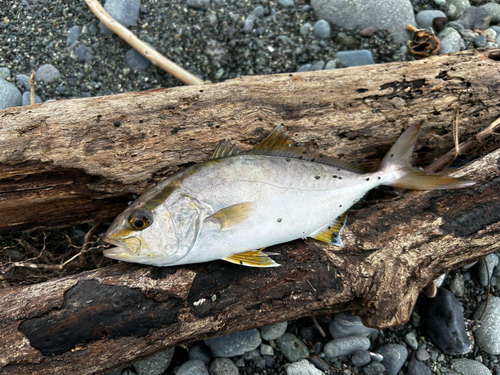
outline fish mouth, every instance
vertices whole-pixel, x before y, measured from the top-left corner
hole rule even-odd
[[[127,258],[131,256],[137,256],[139,253],[141,247],[141,243],[140,239],[136,237],[132,237],[125,239],[127,243],[111,238],[107,236],[104,236],[103,240],[117,247],[112,247],[103,251],[103,255],[110,258],[117,259]]]

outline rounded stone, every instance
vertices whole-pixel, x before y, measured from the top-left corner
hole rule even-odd
[[[178,370],[177,369],[176,375],[210,375],[202,361],[196,360],[188,360],[188,361],[181,365]]]
[[[209,368],[209,373],[212,375],[238,375],[239,371],[236,365],[231,359],[222,357],[223,358],[216,358],[211,364]]]
[[[386,370],[386,375],[396,375],[404,364],[408,356],[408,351],[404,346],[397,344],[386,344],[376,349],[375,352],[381,354],[384,358],[382,362]]]
[[[80,35],[80,27],[75,25],[75,26],[72,27],[69,32],[66,41],[66,45],[69,46],[70,46],[77,41]]]
[[[430,355],[426,349],[424,345],[423,345],[419,347],[416,353],[416,358],[421,361],[425,361],[429,359],[430,359]]]
[[[313,28],[313,32],[315,37],[322,39],[329,38],[331,34],[331,29],[330,24],[326,21],[322,19],[320,19],[320,20],[316,22]]]
[[[285,322],[282,322],[271,325],[265,326],[260,328],[260,333],[262,337],[262,339],[267,340],[274,340],[280,337],[285,333],[288,326],[288,324],[285,320]]]
[[[10,69],[3,67],[1,68],[0,69],[0,79],[2,79],[6,80],[11,77]]]
[[[294,334],[290,333],[286,333],[280,337],[275,341],[282,354],[291,362],[295,362],[299,360],[308,357],[309,353],[307,346],[298,338]]]
[[[493,253],[488,255],[485,259],[480,261],[478,264],[478,273],[480,284],[484,287],[488,286],[488,281],[491,277],[495,268],[499,262],[498,256]],[[475,45],[477,40],[482,37],[482,41],[484,41],[481,46],[486,46],[486,35],[480,35],[475,39]],[[485,260],[488,266],[487,268],[485,264]]]
[[[489,369],[478,361],[467,359],[452,359],[451,361],[454,368],[457,371],[461,374],[474,375],[492,375]]]
[[[324,375],[324,372],[323,372],[318,369],[311,363],[305,359],[303,359],[299,361],[286,366],[285,370],[287,375]]]
[[[365,351],[369,349],[370,345],[370,341],[367,337],[363,336],[349,336],[333,340],[327,343],[324,348],[324,353],[329,357],[337,357],[341,355],[350,355],[358,351]]]
[[[305,24],[301,26],[299,31],[302,36],[307,36],[313,29],[312,25],[309,23],[305,23]]]
[[[490,17],[491,15],[491,23],[492,23],[496,24],[500,22],[500,4],[495,3],[491,2],[480,6],[480,8],[484,10]]]
[[[429,367],[424,363],[416,359],[416,358],[415,354],[413,354],[411,359],[408,364],[408,375],[431,375],[432,373]]]
[[[22,96],[20,91],[11,83],[5,80],[0,79],[0,110],[12,107],[21,106],[22,102]]]
[[[365,366],[371,362],[371,357],[369,352],[367,351],[356,351],[352,356],[351,358],[351,362],[354,366],[359,367]]]
[[[126,57],[126,62],[129,67],[133,70],[135,70],[143,72],[147,70],[152,64],[150,60],[141,55],[138,51],[133,48],[132,48],[127,51],[125,55]]]
[[[452,293],[457,297],[463,297],[465,292],[465,286],[464,281],[461,275],[456,274],[455,276],[451,278],[449,288]]]
[[[32,105],[31,104],[31,93],[29,92],[24,92],[22,96],[22,106]],[[42,101],[41,98],[37,95],[35,93],[35,104],[39,104],[43,102]]]
[[[464,43],[459,33],[455,30],[451,28],[447,27],[442,33],[450,30],[445,37],[441,38],[441,32],[438,36],[441,40],[441,48],[438,54],[444,54],[456,52],[460,51],[461,49],[465,47]]]
[[[467,9],[471,6],[469,0],[447,0],[446,4],[445,9],[444,11],[447,17],[453,20],[458,19],[464,12]]]
[[[385,368],[383,364],[378,362],[373,362],[363,368],[363,373],[366,375],[376,375],[385,374]]]
[[[126,27],[131,26],[135,23],[139,15],[140,5],[140,0],[106,0],[104,5],[104,9],[117,21],[121,24]],[[106,26],[101,22],[100,24],[101,32],[104,34],[112,34],[113,32]]]
[[[405,341],[412,350],[417,350],[418,346],[417,337],[417,335],[415,330],[412,330],[404,336],[404,339]]]
[[[337,52],[336,57],[341,63],[348,67],[374,64],[373,56],[370,50],[356,50],[354,51],[343,51]]]
[[[278,4],[286,8],[289,8],[294,6],[294,0],[278,0]]]
[[[210,364],[210,363],[212,359],[210,352],[206,346],[201,343],[196,343],[189,348],[188,356],[190,360],[200,360],[206,365]]]
[[[41,66],[40,66],[36,72],[35,76],[37,81],[42,81],[47,85],[53,82],[57,79],[61,77],[59,70],[54,66],[50,64],[45,64]]]
[[[165,351],[160,353],[152,357],[145,360],[134,363],[133,366],[136,371],[138,375],[159,375],[163,374],[170,364],[174,354],[174,348]]]
[[[490,297],[486,310],[481,320],[481,325],[474,333],[475,338],[478,345],[481,349],[490,354],[495,355],[500,354],[500,297]],[[484,301],[477,309],[474,314],[473,318],[478,319],[484,311],[485,303]]]
[[[209,348],[215,357],[232,357],[240,355],[253,350],[260,346],[262,340],[259,331],[256,329],[252,329],[233,333],[227,335],[204,340],[205,343]]]

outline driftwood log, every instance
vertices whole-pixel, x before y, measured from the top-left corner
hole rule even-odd
[[[0,374],[78,374],[97,373],[119,368],[175,345],[309,315],[348,310],[362,317],[366,325],[383,328],[407,322],[420,289],[441,274],[499,250],[500,221],[500,149],[474,161],[455,173],[478,182],[468,189],[406,193],[398,200],[378,203],[351,212],[343,236],[345,246],[340,249],[312,240],[297,241],[270,248],[281,267],[269,269],[246,268],[220,261],[189,266],[161,268],[122,264],[35,285],[0,290]],[[500,51],[468,52],[410,63],[400,63],[334,71],[266,77],[248,77],[215,85],[179,88],[52,103],[0,111],[0,210],[9,220],[0,223],[4,230],[39,225],[55,225],[107,218],[124,207],[129,193],[137,193],[180,167],[206,159],[220,138],[233,138],[244,149],[261,140],[276,124],[283,122],[293,138],[315,148],[353,160],[364,160],[363,166],[372,169],[404,128],[415,119],[427,119],[417,151],[418,162],[428,162],[452,148],[451,123],[458,105],[462,137],[472,136],[500,116],[498,88]]]
[[[368,170],[376,168],[381,158],[405,127],[417,120],[426,119],[418,148],[417,162],[427,164],[452,148],[451,125],[457,107],[460,111],[461,136],[465,139],[472,136],[500,116],[500,71],[500,50],[487,50],[482,52],[468,51],[459,54],[439,56],[410,63],[395,63],[299,74],[286,74],[262,77],[244,77],[213,85],[181,87],[92,98],[51,102],[33,106],[9,108],[0,112],[0,213],[9,220],[0,220],[0,230],[24,229],[36,226],[69,225],[86,221],[108,219],[119,213],[131,198],[184,166],[206,160],[221,139],[233,139],[241,149],[248,149],[261,140],[278,124],[283,123],[294,139],[316,149],[358,162]]]

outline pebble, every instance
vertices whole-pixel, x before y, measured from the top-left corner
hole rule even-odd
[[[285,322],[281,322],[271,325],[265,326],[260,328],[260,333],[262,337],[262,339],[267,340],[274,340],[280,337],[285,333],[288,326],[288,324],[285,320]]]
[[[444,29],[447,26],[448,22],[448,18],[446,17],[437,17],[433,19],[432,24],[433,27],[436,33],[438,33]]]
[[[352,36],[346,34],[346,33],[342,32],[338,32],[336,39],[335,37],[335,42],[344,49],[343,48],[351,49],[353,50],[357,48],[358,44],[359,43],[357,39]]]
[[[469,0],[447,0],[446,5],[444,11],[447,17],[450,19],[454,20],[459,18],[464,12],[467,9],[471,6]]]
[[[264,17],[265,13],[265,10],[263,6],[259,5],[254,8],[253,13],[256,17],[260,18]]]
[[[231,359],[222,357],[221,358],[217,358],[210,364],[209,371],[210,375],[238,375],[239,372],[237,367]]]
[[[351,363],[355,366],[358,367],[362,367],[370,363],[371,361],[371,357],[369,352],[367,351],[357,351],[352,355],[351,359]]]
[[[0,79],[0,110],[12,107],[21,106],[22,104],[22,96],[20,91],[11,83],[5,80]]]
[[[395,41],[402,44],[413,37],[413,34],[406,30],[406,24],[416,25],[413,8],[410,1],[404,0],[380,0],[376,1],[356,0],[330,0],[328,1],[312,1],[311,4],[318,19],[322,18],[331,24],[346,30],[358,30],[370,27],[377,29],[387,29],[393,36]]]
[[[272,347],[272,346],[265,344],[261,344],[260,351],[260,352],[262,355],[266,355],[273,356],[274,355],[274,351]]]
[[[250,13],[246,18],[244,22],[244,24],[243,31],[246,33],[251,33],[253,30],[255,23],[255,22],[258,17],[254,14],[256,13]]]
[[[424,323],[424,334],[428,337],[443,351],[448,354],[453,355],[462,354],[468,351],[471,344],[466,332],[463,314],[463,308],[451,292],[441,287],[438,290],[436,297],[431,299],[424,296],[422,298],[422,304],[420,312]]]
[[[459,33],[455,30],[447,26],[438,36],[441,42],[441,48],[438,54],[444,54],[456,52],[460,51],[461,49],[465,49],[465,45]],[[447,35],[441,39],[440,34],[446,32],[447,32]],[[448,32],[447,30],[453,30]]]
[[[475,6],[471,6],[466,10],[464,12],[455,22],[461,24],[464,28],[469,29],[484,29],[488,28],[490,22],[490,18],[484,9]]]
[[[70,46],[77,41],[80,35],[80,27],[75,25],[75,26],[72,27],[69,32],[66,41],[66,45],[69,46]]]
[[[309,63],[307,64],[305,64],[298,68],[297,72],[307,72],[312,71],[312,69],[313,65]]]
[[[345,51],[337,52],[336,57],[340,62],[348,67],[374,64],[373,56],[370,50],[357,50],[355,51]]]
[[[289,8],[294,6],[294,0],[278,0],[278,3],[282,6],[286,8]]]
[[[214,338],[204,340],[205,343],[209,348],[215,357],[232,357],[237,356],[255,349],[261,345],[261,337],[257,329],[251,329]]]
[[[325,64],[324,70],[329,70],[336,69],[336,61],[334,60],[329,60],[328,62],[327,60],[326,66]]]
[[[311,69],[312,71],[316,71],[323,70],[324,66],[325,66],[325,62],[320,60],[313,63]]]
[[[202,361],[196,360],[188,360],[188,361],[181,365],[178,370],[177,369],[176,375],[209,375],[209,373],[206,368]]]
[[[408,346],[413,350],[417,350],[418,346],[416,330],[413,330],[409,332],[404,336],[404,339]]]
[[[151,61],[143,56],[136,50],[134,48],[130,48],[125,54],[126,60],[127,65],[133,70],[144,72],[145,71],[152,65]]]
[[[299,361],[286,366],[285,370],[287,375],[324,375],[324,373],[316,368],[314,365],[305,359],[303,359]]]
[[[408,375],[431,375],[432,373],[430,368],[424,363],[416,359],[416,358],[415,354],[413,354],[411,359],[408,364]]]
[[[15,76],[15,79],[18,85],[20,84],[23,85],[24,89],[26,90],[30,90],[30,77],[26,76],[28,75],[21,74],[19,74]]]
[[[289,361],[294,362],[307,357],[309,353],[307,346],[299,339],[292,333],[286,333],[280,337],[276,341],[276,343],[281,352]]]
[[[442,7],[446,5],[446,0],[434,0],[434,5],[435,3],[438,7]]]
[[[0,79],[8,80],[11,76],[10,69],[3,67],[1,68],[0,69]]]
[[[496,254],[492,253],[487,256],[483,260],[479,261],[478,266],[478,271],[479,281],[482,286],[485,287],[488,285],[488,281],[491,277],[495,268],[498,264],[499,260]],[[480,35],[476,40],[483,36],[484,40],[484,45],[480,46],[483,47],[486,43],[486,38],[484,35]],[[484,260],[488,265],[489,273],[488,273]]]
[[[485,366],[479,362],[474,360],[466,359],[452,359],[451,362],[455,370],[459,373],[465,375],[491,375],[491,371]]]
[[[22,104],[20,105],[24,106],[31,105],[31,96],[30,92],[24,92],[22,96]],[[43,102],[42,101],[41,98],[37,95],[35,93],[35,104],[39,104]]]
[[[305,23],[305,24],[301,26],[299,30],[300,34],[304,36],[308,36],[310,33],[312,29],[313,31],[313,26],[309,23]]]
[[[140,0],[106,0],[104,5],[104,9],[117,21],[121,24],[126,27],[131,26],[135,23],[139,15],[140,5]],[[100,29],[103,34],[112,34],[113,32],[106,26],[100,21]]]
[[[377,348],[375,351],[383,356],[384,358],[382,362],[386,370],[385,375],[396,375],[404,364],[408,356],[408,351],[404,346],[397,344],[387,344]]]
[[[496,24],[500,22],[500,4],[495,3],[491,2],[480,6],[480,8],[484,10],[490,17],[491,15],[491,23],[492,23]]]
[[[266,367],[273,367],[275,363],[275,361],[274,356],[265,355],[263,356],[265,363]]]
[[[81,45],[83,46],[80,46],[76,47],[75,51],[75,55],[77,56],[79,62],[84,63],[89,63],[93,58],[94,57],[93,52],[91,47],[85,46]]]
[[[426,29],[429,27],[433,26],[433,22],[434,18],[441,17],[446,17],[445,13],[439,10],[423,10],[425,11],[420,11],[416,16],[416,21],[419,28]]]
[[[312,356],[314,357],[310,358],[311,363],[317,368],[323,371],[327,371],[331,368],[330,367],[325,361],[320,358],[316,356]]]
[[[363,368],[363,373],[366,375],[378,375],[385,374],[385,368],[383,364],[378,362],[373,362],[368,365],[364,367]]]
[[[210,364],[212,358],[210,352],[206,346],[200,343],[196,343],[189,348],[188,356],[190,360],[200,360],[206,365]]]
[[[463,297],[465,292],[465,286],[463,278],[458,274],[456,274],[451,278],[449,288],[452,293],[457,297]]]
[[[35,79],[38,81],[42,81],[47,85],[53,82],[57,79],[61,77],[59,70],[54,66],[50,64],[45,64],[41,66],[40,66],[36,72]]]
[[[420,361],[425,361],[429,359],[430,359],[430,355],[426,349],[424,345],[423,345],[419,347],[416,353],[416,358]]]
[[[320,20],[316,22],[313,28],[313,32],[315,37],[322,39],[329,38],[331,34],[331,29],[330,25],[326,20],[320,19]]]
[[[162,352],[152,357],[145,360],[133,363],[133,366],[138,375],[159,375],[163,374],[170,364],[174,354],[175,348],[173,348]]]
[[[359,31],[359,35],[363,36],[364,37],[370,37],[374,34],[375,30],[376,29],[372,27],[368,27]]]
[[[367,337],[363,336],[349,336],[338,339],[335,339],[327,343],[324,348],[324,353],[329,357],[337,357],[343,355],[347,356],[361,350],[368,350],[370,346],[370,341]]]
[[[496,355],[500,354],[500,297],[490,297],[486,310],[482,318],[480,327],[474,331],[475,338],[479,347],[486,352],[490,354]],[[478,319],[483,312],[485,305],[484,301],[476,310],[473,317],[474,319]]]
[[[363,336],[367,336],[377,330],[375,329],[366,327],[362,323],[361,318],[355,315],[348,311],[341,312],[333,315],[333,319],[330,323],[328,328],[330,333],[334,339],[340,338],[353,335]]]
[[[491,28],[489,28],[483,31],[483,32],[486,37],[490,39],[495,40],[497,36],[497,32],[493,29]],[[491,255],[495,255],[495,256],[497,255],[493,254]],[[498,255],[497,258],[498,260]]]
[[[479,48],[487,46],[486,45],[487,41],[485,36],[483,35],[479,35],[473,42],[475,46]]]

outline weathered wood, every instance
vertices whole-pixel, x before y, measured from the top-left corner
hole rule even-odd
[[[293,138],[313,148],[354,161],[359,161],[368,169],[373,169],[404,127],[419,119],[427,119],[418,146],[417,162],[426,164],[452,148],[451,125],[456,107],[460,108],[461,138],[467,138],[488,125],[500,115],[499,65],[500,51],[491,49],[483,51],[465,51],[459,54],[439,56],[418,61],[366,66],[348,69],[257,77],[244,77],[213,85],[182,87],[83,99],[59,101],[26,107],[9,108],[0,112],[0,211],[8,220],[0,220],[0,231],[41,226],[67,225],[92,220],[110,219],[125,207],[132,194],[138,194],[183,166],[206,160],[221,139],[234,139],[241,149],[249,149],[282,122]]]
[[[269,269],[258,269],[239,266],[220,261],[188,266],[162,268],[122,264],[36,285],[0,290],[0,374],[85,374],[109,371],[178,344],[309,315],[350,309],[363,318],[365,324],[381,328],[397,325],[408,320],[420,289],[443,272],[471,262],[499,249],[500,215],[500,149],[474,162],[454,174],[475,180],[478,184],[467,189],[420,192],[408,191],[400,200],[376,204],[350,213],[343,235],[345,247],[340,249],[314,240],[298,241],[274,247],[269,251],[281,253],[273,258],[283,266]]]

